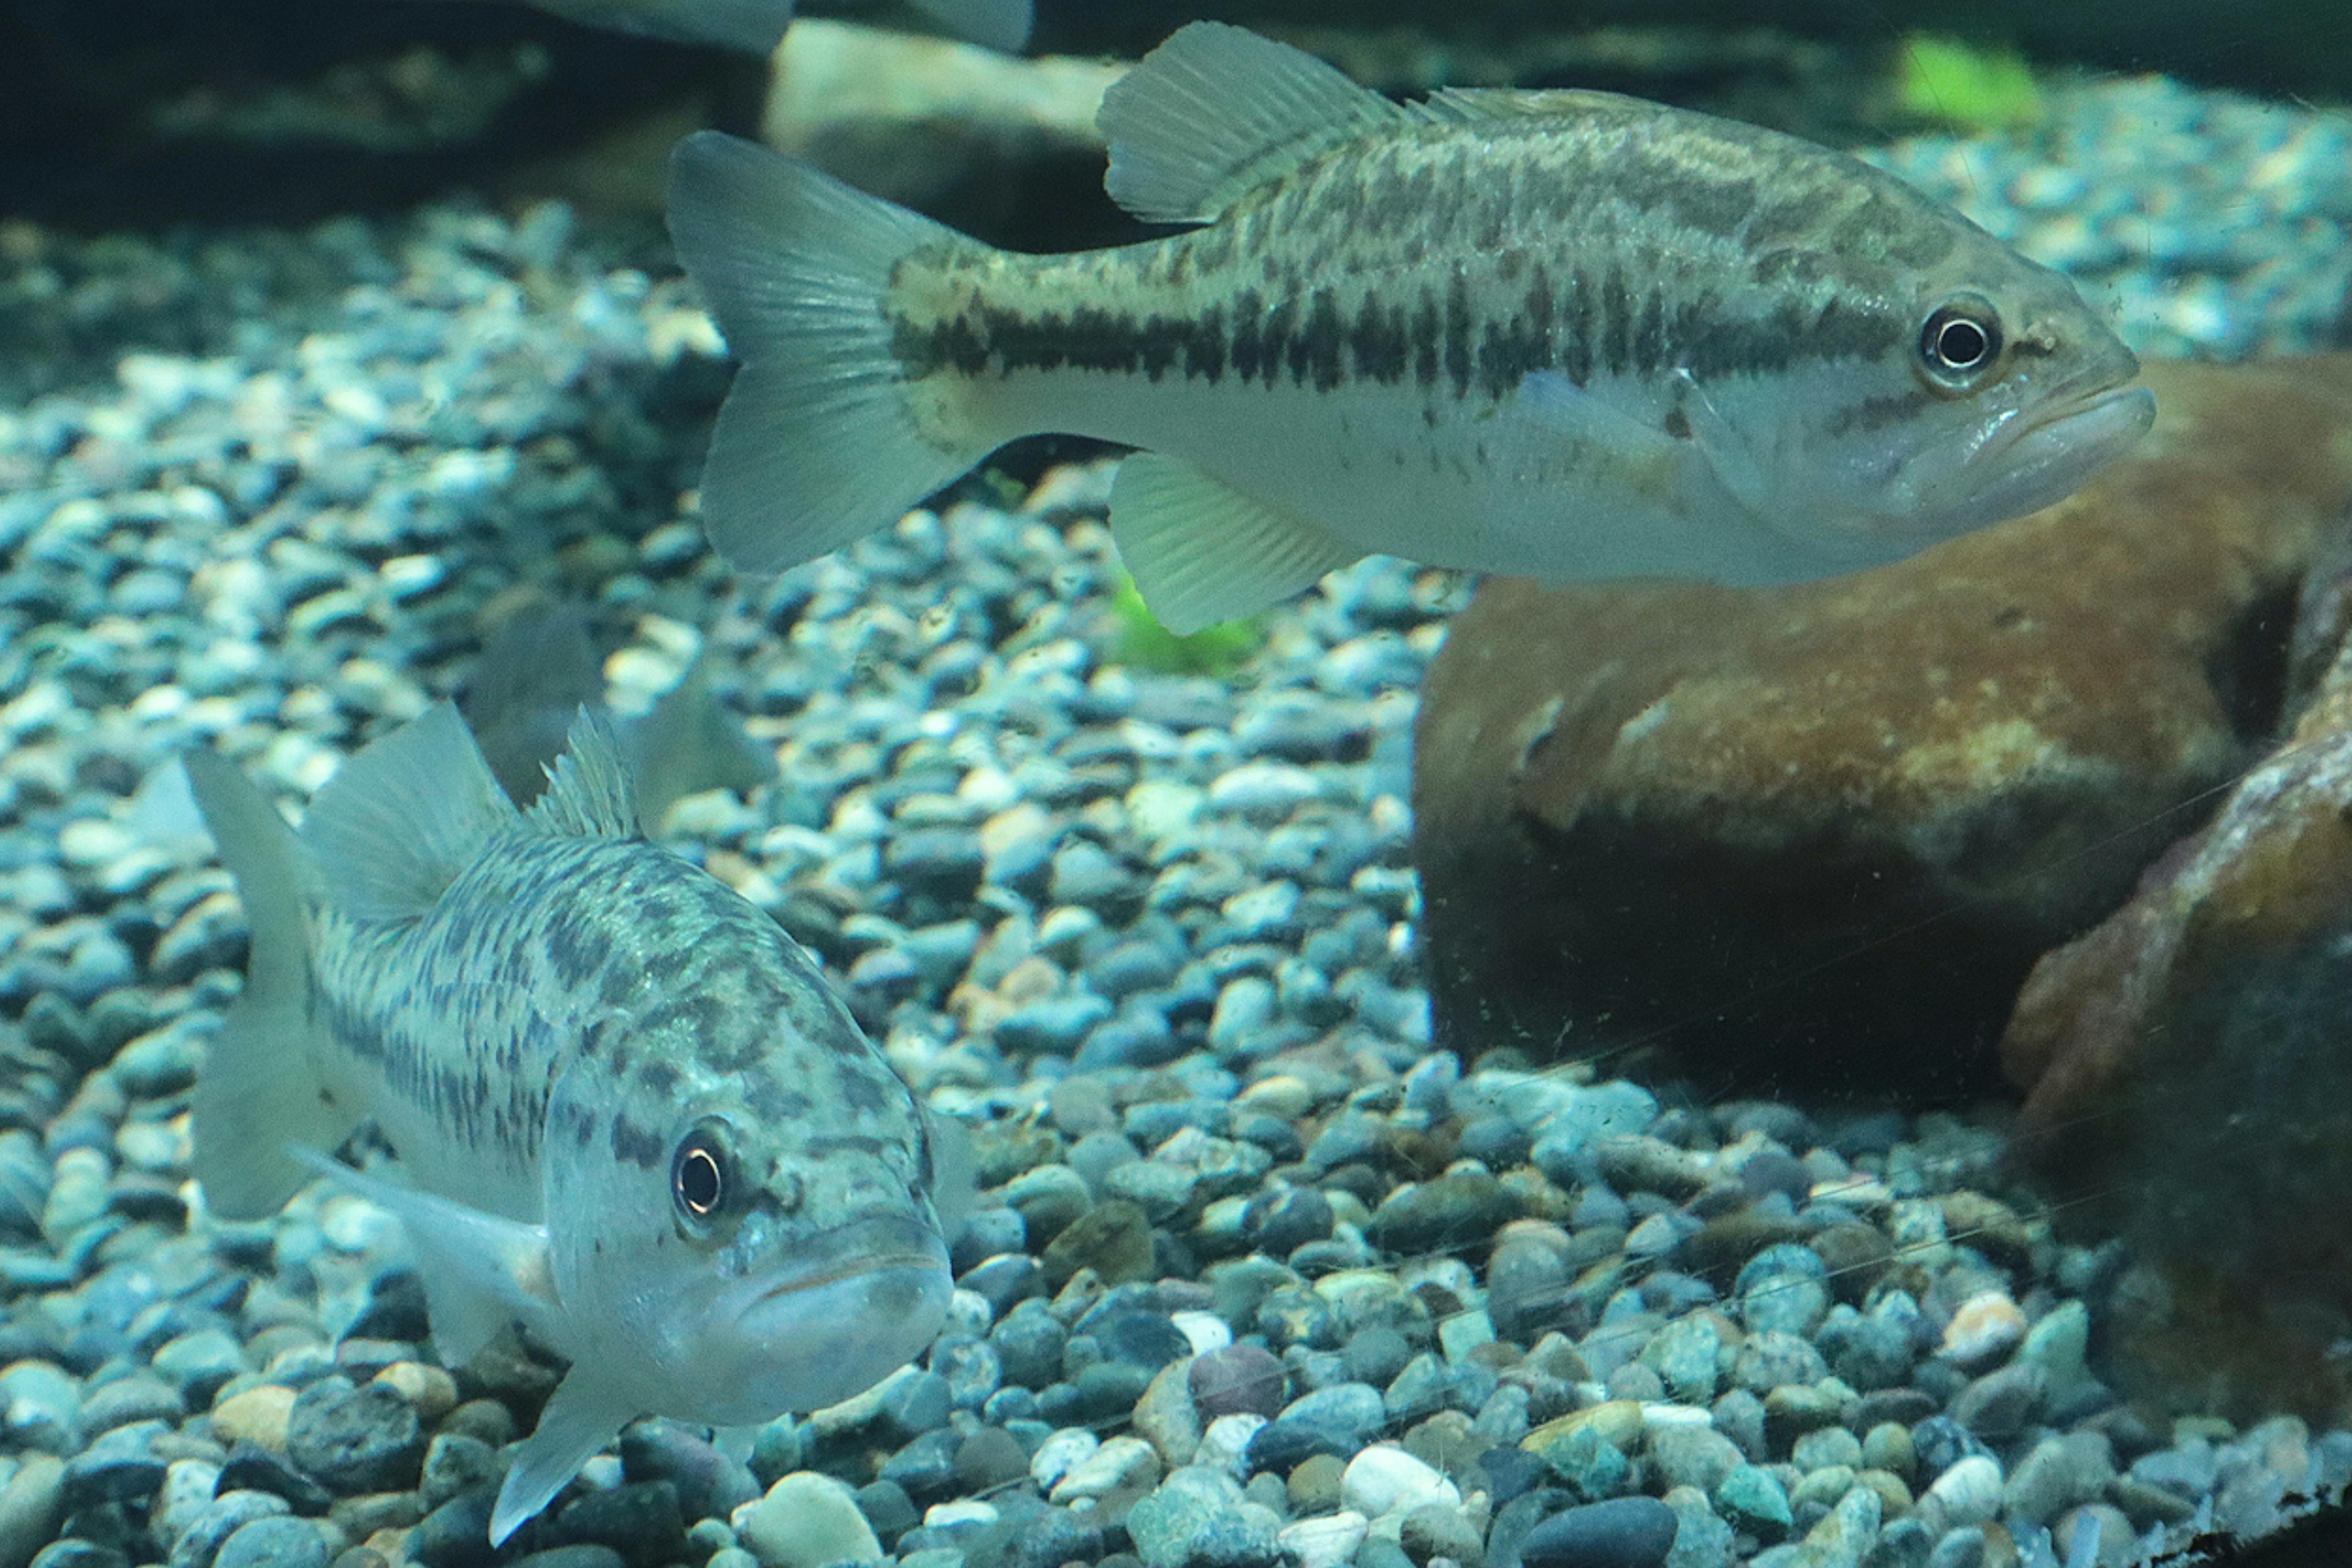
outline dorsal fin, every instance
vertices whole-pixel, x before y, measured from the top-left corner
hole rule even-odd
[[[1414,118],[1440,123],[1460,123],[1571,117],[1587,113],[1601,104],[1623,104],[1632,101],[1615,94],[1576,89],[1440,88],[1423,102],[1410,106],[1407,112]]]
[[[1373,129],[1406,120],[1405,110],[1311,55],[1225,23],[1194,22],[1180,29],[1105,93],[1097,122],[1111,151],[1105,189],[1120,206],[1139,218],[1159,222],[1208,221],[1218,216],[1244,194],[1278,177],[1320,152]]]
[[[548,786],[528,815],[529,823],[544,833],[570,836],[627,838],[640,836],[640,820],[625,763],[611,724],[593,709],[583,705],[578,710],[568,736],[564,752],[549,770]]]
[[[473,861],[487,836],[515,820],[515,810],[491,773],[454,705],[436,702],[425,714],[363,748],[320,788],[306,817],[302,838],[313,853],[333,905],[360,918],[396,920],[421,916]]]

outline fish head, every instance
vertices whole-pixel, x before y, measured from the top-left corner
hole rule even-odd
[[[2134,385],[2138,360],[2063,276],[2030,261],[1950,214],[1961,232],[1943,263],[1919,275],[1879,279],[1876,296],[1854,307],[1881,322],[1884,349],[1872,354],[1818,362],[1807,374],[1813,386],[1781,405],[1778,437],[1762,447],[1779,455],[1784,481],[1774,486],[1770,525],[1817,551],[1832,570],[1878,564],[1979,527],[2040,510],[2066,497],[2147,432],[2155,415],[2153,393]]]
[[[545,1176],[554,1284],[576,1343],[563,1346],[647,1412],[715,1425],[743,1425],[821,1407],[857,1394],[921,1352],[943,1324],[951,1286],[928,1126],[920,1108],[861,1037],[857,1073],[882,1075],[865,1110],[776,1118],[772,1086],[738,1072],[691,1075],[663,1109],[634,1104],[592,1071],[567,1071],[552,1096]],[[806,1095],[827,1068],[804,1060],[793,1096]]]

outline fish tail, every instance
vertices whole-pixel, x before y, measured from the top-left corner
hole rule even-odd
[[[775,574],[820,556],[887,525],[985,457],[996,439],[958,427],[950,411],[918,407],[895,349],[883,297],[899,263],[924,247],[974,245],[940,226],[749,142],[706,131],[688,137],[673,155],[668,220],[677,248],[742,367],[718,418],[705,468],[700,502],[706,531],[716,551],[739,571]]]
[[[250,931],[250,962],[244,989],[213,1040],[194,1096],[194,1168],[213,1214],[229,1219],[261,1218],[278,1210],[311,1174],[289,1146],[332,1150],[345,1142],[361,1119],[361,1110],[338,1099],[318,1070],[328,1046],[322,1024],[312,1016],[310,957],[306,931],[307,890],[318,876],[296,833],[244,775],[219,756],[198,752],[184,759],[185,769],[197,805],[239,888]]]

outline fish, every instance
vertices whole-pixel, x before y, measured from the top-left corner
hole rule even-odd
[[[536,7],[581,24],[685,43],[718,47],[762,55],[773,53],[794,13],[794,0],[529,0]],[[1011,54],[1024,49],[1032,26],[1034,0],[908,0],[917,12],[954,36]]]
[[[649,1415],[733,1427],[833,1404],[864,1390],[923,1351],[943,1322],[951,1289],[946,1244],[970,1179],[947,1119],[935,1122],[856,1024],[813,961],[770,917],[700,868],[645,841],[610,726],[583,708],[539,802],[522,812],[503,793],[455,708],[444,702],[360,751],[320,789],[299,833],[230,762],[207,752],[183,759],[197,805],[237,884],[252,931],[249,973],[201,1067],[193,1100],[193,1171],[215,1215],[265,1218],[320,1173],[398,1216],[416,1255],[436,1351],[459,1364],[513,1323],[571,1362],[502,1481],[488,1530],[499,1543],[541,1510],[628,1421]],[[370,1123],[392,1158],[362,1172],[329,1155]]]
[[[1180,29],[1105,93],[1108,193],[1137,218],[1192,227],[1139,244],[1052,257],[998,251],[746,141],[698,132],[673,152],[668,216],[675,246],[740,366],[713,430],[699,496],[713,548],[740,571],[781,573],[888,524],[1014,437],[1054,431],[1130,446],[1109,496],[1109,531],[1148,607],[1180,634],[1265,608],[1367,553],[1559,581],[1658,574],[1735,584],[1788,583],[1863,568],[2062,499],[2147,430],[2155,413],[2133,354],[2067,281],[1893,176],[1843,153],[1740,122],[1599,91],[1450,89],[1397,104],[1315,58],[1224,23]]]
[[[648,827],[657,828],[677,799],[709,790],[751,791],[775,776],[774,755],[756,744],[712,690],[706,655],[698,654],[677,681],[642,715],[618,719],[602,710],[603,680],[583,605],[568,600],[515,616],[488,637],[458,708],[501,788],[519,806],[532,805],[544,786],[547,767],[563,752],[573,717],[584,704],[610,722],[639,814]]]

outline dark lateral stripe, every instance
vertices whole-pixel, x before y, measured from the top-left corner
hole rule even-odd
[[[1738,374],[1772,374],[1809,361],[1868,358],[1900,349],[1916,327],[1886,312],[1831,299],[1818,307],[1784,296],[1763,318],[1729,317],[1713,289],[1677,299],[1664,279],[1633,277],[1622,262],[1558,270],[1515,252],[1494,258],[1494,277],[1512,279],[1508,316],[1482,313],[1478,297],[1499,292],[1457,274],[1445,287],[1394,300],[1366,291],[1349,307],[1335,288],[1303,288],[1276,292],[1246,287],[1191,320],[1156,314],[1140,318],[1085,307],[1035,315],[981,305],[933,324],[899,321],[893,344],[904,374],[912,381],[944,373],[981,381],[1016,374],[1071,371],[1269,387],[1286,384],[1327,393],[1351,383],[1504,398],[1535,371],[1558,371],[1575,384],[1685,370],[1701,381]]]

